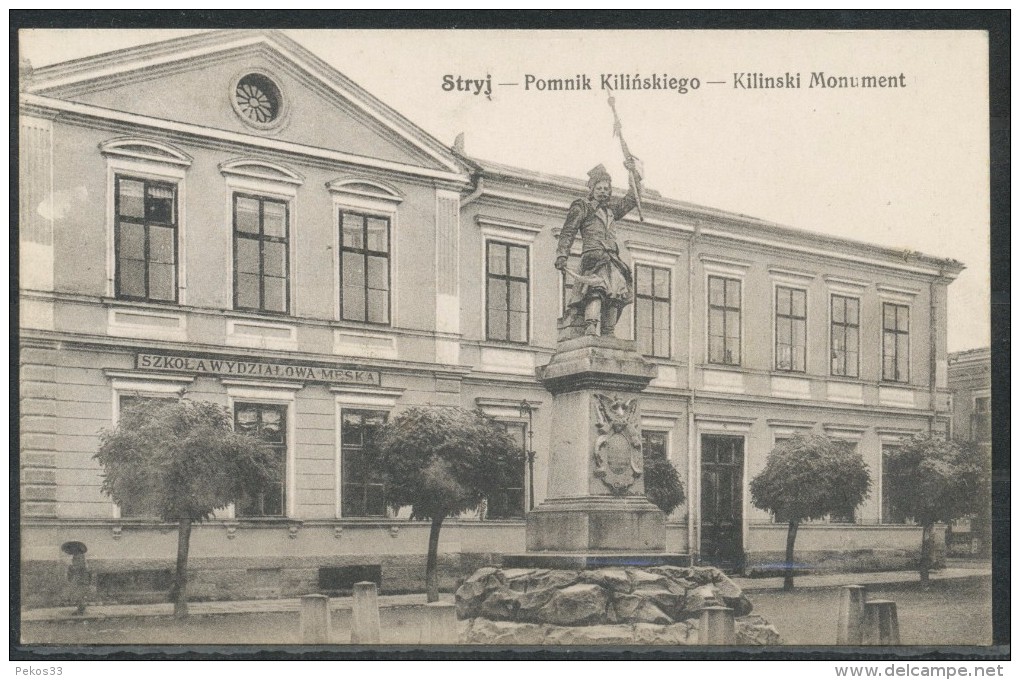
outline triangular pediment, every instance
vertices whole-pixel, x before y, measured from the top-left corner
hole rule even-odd
[[[403,165],[450,173],[466,174],[467,168],[448,148],[306,49],[278,31],[242,31],[230,30],[205,33],[36,69],[25,93],[142,117],[280,141]]]

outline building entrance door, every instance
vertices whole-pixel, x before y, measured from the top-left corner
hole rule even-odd
[[[701,561],[728,570],[742,569],[744,552],[742,543],[743,473],[744,438],[740,436],[705,435],[701,439],[701,532],[700,553]]]

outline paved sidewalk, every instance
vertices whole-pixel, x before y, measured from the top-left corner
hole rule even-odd
[[[48,608],[23,610],[21,619],[25,622],[88,620],[112,618],[149,617],[172,617],[174,606],[170,603],[131,605],[90,605],[83,616],[73,616],[73,607]],[[875,586],[919,581],[917,571],[822,574],[795,576],[796,590],[832,588],[850,584]],[[189,603],[190,615],[216,615],[266,612],[298,612],[300,607],[300,598],[245,600]],[[932,581],[990,576],[990,565],[948,567],[931,574]],[[747,593],[782,590],[783,577],[757,578],[733,577],[734,581]],[[418,593],[402,595],[379,595],[380,607],[406,607],[426,604],[425,594]],[[330,599],[330,608],[334,610],[351,609],[352,597],[338,597]],[[441,593],[441,602],[454,602],[453,593]]]

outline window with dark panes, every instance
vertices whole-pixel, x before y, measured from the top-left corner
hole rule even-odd
[[[160,513],[155,501],[145,498],[134,498],[119,504],[120,518],[160,518]],[[178,398],[169,396],[148,396],[136,394],[120,396],[118,400],[120,417],[123,418],[125,413],[131,409],[152,401],[175,402]]]
[[[289,275],[288,206],[285,202],[251,195],[235,194],[233,198],[234,244],[234,308],[286,314],[289,308]]]
[[[831,295],[831,327],[830,331],[831,345],[831,374],[835,376],[858,377],[859,367],[859,335],[860,331],[859,312],[859,302],[857,298],[838,295]]]
[[[777,286],[776,291],[776,330],[775,369],[780,371],[806,372],[806,290]]]
[[[344,409],[342,413],[341,426],[341,513],[343,517],[386,516],[385,489],[382,475],[369,453],[369,445],[373,436],[386,421],[387,413],[383,411]]]
[[[529,276],[528,247],[498,242],[488,241],[486,254],[487,270],[486,275],[487,339],[523,343],[527,343],[529,339]]]
[[[287,409],[286,405],[250,403],[234,403],[235,431],[259,437],[270,446],[279,462],[279,478],[253,497],[242,498],[235,503],[235,516],[240,517],[272,517],[285,515],[286,487],[287,431]]]
[[[882,474],[881,522],[884,524],[903,524],[907,523],[907,518],[904,513],[894,510],[890,501],[890,495],[889,491],[890,485],[889,480],[890,476],[887,463],[889,452],[898,447],[892,446],[883,446],[882,451]]]
[[[890,303],[883,303],[883,365],[882,378],[887,381],[902,382],[908,382],[909,378],[909,306]]]
[[[671,306],[671,271],[665,268],[636,264],[634,268],[636,297],[634,322],[636,339],[641,353],[647,356],[667,358],[671,355],[671,330],[670,326]]]
[[[115,292],[116,298],[151,301],[173,302],[177,300],[177,225],[176,184],[133,178],[119,175],[115,177],[115,251],[116,257]]]
[[[714,276],[709,276],[709,315],[708,324],[709,346],[709,363],[731,365],[741,365],[740,333],[741,317],[741,280]]]
[[[390,220],[384,217],[341,211],[339,216],[341,228],[341,311],[341,319],[378,324],[390,324]]]
[[[513,477],[518,480],[520,484],[507,487],[500,492],[487,498],[486,519],[515,519],[524,517],[525,509],[525,463],[522,457]],[[505,422],[501,423],[522,452],[526,449],[526,424],[519,422]]]

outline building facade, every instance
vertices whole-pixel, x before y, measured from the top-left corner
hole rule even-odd
[[[66,571],[61,543],[85,541],[99,599],[162,598],[177,545],[175,530],[101,494],[102,473],[94,459],[100,434],[132,400],[184,395],[229,406],[238,428],[267,437],[284,462],[282,478],[257,499],[223,509],[192,533],[193,592],[199,598],[262,597],[341,591],[354,581],[376,577],[388,591],[419,590],[429,527],[385,508],[381,481],[362,447],[373,428],[411,404],[444,404],[483,409],[536,451],[533,472],[522,467],[520,485],[443,526],[439,556],[445,584],[504,553],[524,551],[524,512],[545,497],[551,399],[534,374],[555,352],[556,326],[569,284],[551,264],[568,204],[587,193],[584,183],[470,158],[461,147],[446,147],[289,38],[276,32],[224,31],[203,34],[38,69],[23,78],[20,102],[20,418],[22,596],[28,606],[58,600]],[[624,219],[619,236],[636,271],[636,297],[616,331],[632,339],[658,372],[642,402],[644,445],[664,451],[681,473],[688,501],[668,520],[668,550],[730,567],[767,564],[783,551],[786,526],[751,506],[747,487],[777,440],[814,430],[855,442],[873,473],[872,495],[853,514],[801,526],[797,556],[822,567],[833,555],[865,566],[904,559],[919,544],[919,530],[890,515],[881,492],[881,452],[911,432],[948,429],[946,286],[962,271],[960,263],[807,232],[648,194],[642,222]]]

